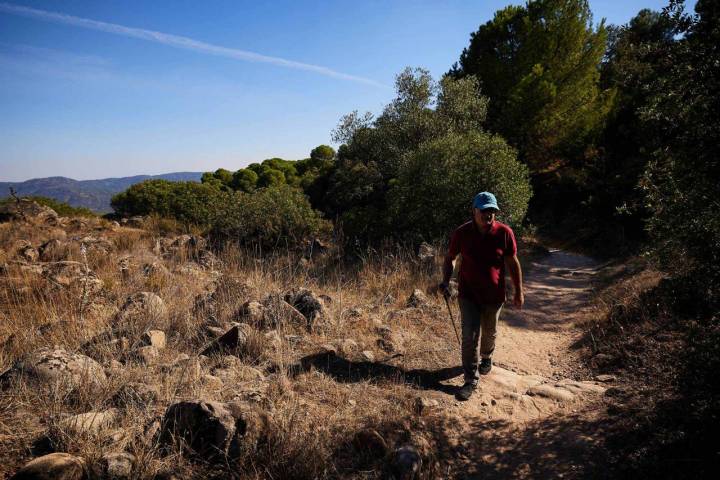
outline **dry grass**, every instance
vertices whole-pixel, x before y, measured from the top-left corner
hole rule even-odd
[[[83,456],[92,470],[99,468],[103,453],[127,450],[137,458],[133,478],[152,478],[160,474],[172,474],[179,478],[197,478],[214,475],[250,478],[377,478],[382,475],[383,459],[370,457],[352,445],[354,433],[369,426],[398,441],[409,434],[414,398],[422,393],[399,378],[370,376],[341,382],[328,373],[314,368],[298,370],[299,360],[322,351],[322,345],[335,344],[344,358],[358,362],[362,351],[371,351],[379,364],[390,355],[379,347],[377,326],[389,324],[405,354],[388,362],[401,369],[445,367],[455,365],[454,340],[439,300],[430,296],[430,305],[423,309],[405,309],[405,300],[416,287],[424,290],[438,280],[407,251],[370,252],[353,265],[342,264],[331,254],[310,262],[288,253],[260,258],[251,252],[230,248],[219,254],[220,265],[214,272],[191,262],[197,252],[182,251],[167,256],[153,251],[159,236],[179,229],[155,218],[149,230],[111,227],[106,221],[94,219],[62,229],[11,223],[0,224],[0,262],[7,262],[0,278],[0,372],[38,348],[56,346],[90,355],[105,367],[108,380],[96,388],[66,389],[39,384],[28,378],[16,378],[0,392],[0,475],[10,474],[31,458],[54,450]],[[205,464],[178,451],[162,452],[154,435],[166,407],[181,399],[242,400],[254,402],[273,419],[265,441],[253,454],[227,464]],[[210,327],[228,328],[242,303],[300,287],[307,288],[326,299],[326,312],[321,322],[311,331],[281,322],[274,334],[258,333],[247,353],[233,363],[221,356],[197,357],[200,350],[214,337]],[[166,331],[167,346],[150,366],[124,354],[118,344],[98,343],[89,347],[88,342],[116,328],[115,315],[129,295],[145,290],[161,296],[168,310],[162,318],[136,318],[126,334],[131,345],[148,328]],[[99,293],[89,293],[84,285],[59,286],[31,269],[32,265],[19,262],[15,252],[17,241],[28,240],[35,248],[54,237],[70,243],[63,259],[84,263],[105,285]],[[63,421],[68,415],[119,408],[115,425],[96,434],[74,432]],[[135,381],[156,387],[158,397],[146,404],[118,401],[118,392]],[[79,239],[89,235],[107,238],[113,247],[107,252],[89,250],[82,255]],[[197,298],[216,290],[213,317],[203,308],[194,308]],[[244,377],[247,366],[263,372],[263,380]],[[222,385],[209,376],[220,366],[227,376]],[[184,353],[190,360],[177,360]]]

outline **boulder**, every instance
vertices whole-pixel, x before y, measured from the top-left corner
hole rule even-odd
[[[425,293],[418,289],[415,289],[410,296],[407,301],[407,307],[422,308],[429,306],[430,304]]]
[[[123,480],[131,478],[134,466],[136,462],[136,457],[128,452],[116,452],[103,454],[100,460],[101,471],[99,473],[98,477],[112,480]]]
[[[65,453],[53,453],[37,458],[29,462],[11,477],[11,480],[80,480],[85,478],[86,465],[84,459]]]
[[[20,240],[16,242],[15,247],[16,255],[25,261],[30,262],[34,262],[38,260],[39,254],[38,250],[35,249],[29,241],[25,240]]]
[[[323,303],[323,301],[310,290],[306,289],[299,289],[297,290],[292,290],[285,294],[284,298],[286,302],[296,308],[300,313],[306,317],[310,326],[324,313],[325,309]]]
[[[166,336],[163,330],[149,330],[143,334],[140,341],[143,346],[152,346],[160,350],[166,348]]]
[[[44,262],[62,261],[67,258],[69,251],[67,243],[58,239],[51,239],[44,243],[39,248],[39,258]]]
[[[160,398],[160,393],[158,387],[139,382],[131,382],[122,386],[112,398],[111,403],[118,407],[125,407],[132,406],[140,408],[144,408],[149,406],[156,402]]]
[[[276,328],[283,325],[289,325],[309,329],[311,328],[312,322],[298,310],[278,295],[269,295],[261,302],[264,308],[264,312],[262,324],[264,328]]]
[[[19,220],[38,225],[58,225],[59,221],[59,216],[52,208],[41,205],[30,199],[21,198],[16,201],[7,202],[2,208],[0,212],[0,218],[4,217],[11,219]]]
[[[173,445],[197,455],[201,458],[207,460],[220,456],[226,455],[236,432],[236,424],[235,419],[224,403],[203,400],[184,401],[173,404],[167,410],[163,418],[159,440],[161,444],[166,446]]]
[[[561,402],[569,402],[573,401],[575,397],[573,393],[568,390],[547,384],[539,384],[528,389],[527,394],[531,396],[538,396]]]
[[[97,293],[103,289],[103,282],[84,263],[73,261],[60,261],[56,262],[50,262],[43,266],[42,275],[54,284],[69,288],[70,287],[82,289],[91,294]]]
[[[235,420],[236,431],[229,449],[229,454],[232,458],[236,458],[253,453],[258,444],[265,440],[268,434],[273,428],[272,418],[268,414],[249,402],[236,401],[228,404],[228,408]]]
[[[89,235],[83,237],[75,239],[75,241],[85,246],[87,253],[93,253],[99,255],[106,255],[111,252],[114,248],[114,244],[106,238],[102,237],[97,237]]]
[[[118,410],[114,408],[103,411],[93,411],[71,416],[62,420],[58,423],[58,427],[64,431],[79,435],[97,435],[102,431],[112,426],[118,420]]]
[[[248,335],[252,329],[249,325],[242,324],[235,325],[218,338],[213,341],[201,351],[201,355],[205,355],[208,356],[214,354],[220,353],[241,354],[248,341]]]
[[[266,309],[264,305],[255,301],[246,301],[239,309],[235,316],[237,319],[256,325],[262,325],[265,318],[265,311]]]
[[[389,468],[391,477],[397,480],[412,480],[420,478],[420,476],[423,464],[421,455],[417,448],[412,445],[402,445],[394,451],[390,460]]]
[[[136,349],[134,353],[135,358],[142,362],[142,363],[146,365],[150,365],[155,364],[160,355],[158,348],[154,346],[150,345],[148,346],[143,346]]]
[[[73,389],[89,384],[96,386],[106,381],[106,375],[101,365],[94,360],[84,355],[69,352],[60,348],[41,348],[34,351],[15,364],[9,373],[14,374],[23,374],[35,380],[45,384],[61,384]]]
[[[127,298],[116,317],[116,322],[125,324],[134,323],[138,323],[149,326],[163,323],[167,318],[167,309],[163,300],[158,296],[151,292],[137,292]]]
[[[416,414],[421,415],[426,415],[435,411],[437,411],[440,405],[438,400],[426,397],[417,397],[414,402],[414,406]]]

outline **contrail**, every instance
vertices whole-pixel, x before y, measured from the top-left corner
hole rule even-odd
[[[176,35],[93,20],[60,13],[0,2],[0,12],[16,15],[93,30],[160,43],[165,45],[238,60],[272,64],[278,66],[308,71],[334,78],[367,84],[379,87],[386,87],[373,80],[336,71],[326,67],[265,55],[243,50],[215,45],[190,38]]]

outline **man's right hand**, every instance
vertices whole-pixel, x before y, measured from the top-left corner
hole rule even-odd
[[[448,282],[442,282],[438,285],[438,289],[441,294],[446,298],[450,298],[451,297],[451,293],[450,289],[449,284]]]

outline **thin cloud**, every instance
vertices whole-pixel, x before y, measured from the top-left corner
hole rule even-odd
[[[282,67],[307,71],[334,78],[367,84],[378,87],[385,86],[373,80],[336,71],[326,67],[265,55],[243,50],[215,45],[186,37],[154,31],[115,24],[54,12],[0,2],[0,12],[16,15],[93,30],[154,42],[177,48],[191,50],[212,55],[226,57],[238,60],[270,64]]]

